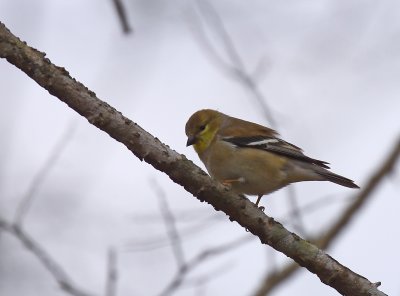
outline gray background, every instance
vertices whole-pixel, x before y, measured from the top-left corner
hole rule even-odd
[[[182,236],[185,255],[188,260],[203,250],[233,240],[247,233],[208,205],[199,202],[167,177],[136,158],[124,147],[94,127],[40,87],[19,70],[2,59],[0,63],[0,87],[2,107],[0,111],[0,215],[10,220],[33,180],[61,139],[65,139],[56,162],[39,188],[25,220],[25,228],[69,274],[78,286],[100,294],[104,289],[107,249],[112,245],[118,252],[118,295],[156,295],[167,285],[176,271],[176,263],[167,239],[154,182],[164,191]],[[257,81],[277,122],[279,131],[284,139],[303,148],[308,155],[331,162],[333,171],[353,179],[362,187],[387,154],[399,133],[400,121],[399,79],[400,75],[400,5],[398,1],[306,1],[220,1],[212,1],[249,73],[257,72]],[[45,52],[52,62],[65,68],[100,97],[174,149],[203,167],[193,149],[185,147],[184,125],[189,116],[198,109],[213,108],[234,116],[269,125],[249,90],[221,69],[196,36],[192,20],[202,15],[197,4],[191,1],[125,0],[127,14],[135,32],[127,36],[123,34],[111,1],[0,0],[0,19],[15,34],[32,46]],[[374,196],[329,251],[335,259],[374,282],[383,281],[382,290],[391,295],[400,295],[398,268],[400,258],[398,233],[399,215],[399,176],[398,169],[375,191]],[[258,286],[266,271],[289,260],[255,240],[201,265],[188,278],[210,275],[205,285],[187,285],[175,295],[249,295]],[[9,234],[0,234],[0,295],[64,295],[52,277],[32,254],[28,252]],[[304,213],[303,218],[308,234],[320,233],[338,216],[356,191],[332,184],[311,182],[295,185],[299,205],[305,205],[332,195],[335,201]],[[338,295],[336,291],[322,284],[317,277],[303,270],[272,295]],[[285,189],[263,198],[267,214],[283,220],[291,209]],[[229,59],[217,35],[209,28],[206,33],[222,58],[229,64]],[[290,220],[284,225],[293,229]]]

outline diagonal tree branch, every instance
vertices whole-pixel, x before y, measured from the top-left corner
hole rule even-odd
[[[89,122],[107,133],[113,138],[124,145],[141,160],[144,160],[155,168],[167,174],[174,182],[179,184],[202,201],[209,203],[217,210],[226,213],[232,221],[235,221],[258,237],[263,244],[267,244],[291,258],[299,264],[318,276],[322,282],[332,287],[344,295],[385,295],[372,283],[365,278],[352,271],[309,242],[290,232],[272,218],[268,216],[246,198],[229,191],[222,185],[214,181],[203,171],[184,156],[171,149],[108,104],[98,99],[94,93],[71,77],[65,69],[54,65],[46,58],[44,53],[28,46],[9,31],[4,24],[0,23],[0,56],[23,71],[40,85],[77,112],[87,118]]]
[[[55,146],[51,151],[48,157],[42,166],[34,177],[27,191],[19,204],[14,217],[14,222],[19,225],[23,224],[24,219],[28,212],[38,191],[48,176],[48,175],[59,159],[62,155],[67,145],[74,133],[76,129],[76,124],[71,124],[66,130]]]
[[[152,181],[152,187],[156,194],[159,202],[160,211],[164,221],[165,226],[167,231],[167,235],[177,264],[178,269],[182,268],[185,263],[184,249],[182,244],[181,237],[178,230],[176,226],[175,218],[169,206],[167,197],[164,191],[154,178]]]
[[[28,250],[35,255],[42,264],[50,273],[57,282],[61,289],[67,293],[71,295],[78,296],[94,296],[94,294],[84,291],[77,287],[70,278],[65,271],[40,245],[40,244],[24,231],[17,223],[10,223],[4,220],[0,216],[0,228],[16,237],[25,247]]]

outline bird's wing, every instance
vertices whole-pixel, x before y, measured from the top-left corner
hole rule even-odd
[[[327,162],[311,158],[305,155],[300,148],[279,138],[262,135],[258,136],[242,137],[243,136],[235,137],[223,137],[222,140],[230,143],[238,147],[243,147],[247,148],[258,149],[270,152],[284,156],[289,158],[298,160],[306,162],[317,165],[324,168],[329,169],[328,163]]]

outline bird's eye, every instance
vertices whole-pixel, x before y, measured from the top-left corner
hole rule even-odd
[[[205,130],[206,126],[207,125],[202,125],[200,126],[199,127],[200,131],[201,131]]]

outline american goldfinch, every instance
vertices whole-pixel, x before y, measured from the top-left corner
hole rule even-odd
[[[295,182],[306,181],[329,181],[350,188],[359,188],[352,180],[328,171],[329,167],[327,162],[311,158],[302,153],[302,149],[279,138],[277,132],[267,127],[247,121],[232,117],[217,111],[208,109],[195,112],[186,123],[185,131],[187,136],[187,146],[193,145],[195,150],[211,176],[220,182],[231,187],[235,192],[250,195],[257,195],[257,206],[262,196]]]

